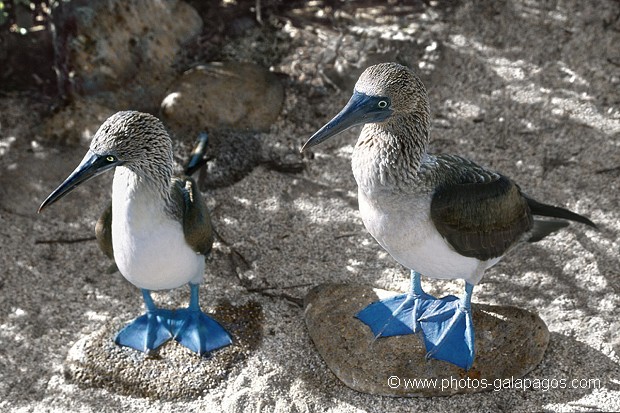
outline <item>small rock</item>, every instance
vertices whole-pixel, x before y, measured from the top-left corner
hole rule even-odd
[[[161,105],[162,119],[178,138],[193,137],[202,129],[212,130],[225,129],[248,131],[267,131],[280,114],[284,97],[284,89],[276,75],[253,63],[226,62],[224,63],[212,63],[194,68],[183,74],[168,90],[167,95]]]
[[[353,316],[372,302],[390,295],[387,291],[374,289],[367,285],[339,284],[325,284],[316,287],[305,297],[305,317],[310,336],[323,359],[335,375],[350,388],[361,392],[389,396],[445,396],[460,393],[471,393],[494,390],[495,380],[520,378],[533,369],[542,359],[549,340],[549,332],[544,322],[535,314],[515,307],[472,304],[476,355],[473,367],[467,372],[447,362],[436,360],[426,360],[424,342],[418,334],[375,339],[370,329]]]
[[[156,356],[146,356],[142,353],[132,349],[116,345],[113,338],[128,321],[117,320],[106,325],[99,330],[75,343],[69,352],[65,364],[65,377],[80,386],[102,388],[125,395],[172,400],[198,397],[216,386],[227,377],[232,368],[246,359],[249,355],[260,344],[263,315],[261,305],[255,302],[235,307],[228,304],[217,306],[214,316],[233,337],[233,344],[216,351],[209,357],[201,357],[172,340],[163,345]]]

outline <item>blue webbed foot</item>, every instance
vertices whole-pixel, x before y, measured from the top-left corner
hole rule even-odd
[[[372,303],[356,314],[356,317],[370,327],[376,338],[410,334],[420,332],[420,326],[418,320],[421,315],[430,304],[437,299],[422,290],[419,272],[411,271],[411,291],[407,294],[398,295],[391,297]]]
[[[187,309],[176,310],[174,316],[174,339],[184,346],[201,355],[208,353],[228,345],[232,344],[232,339],[225,329],[215,320],[208,316],[198,309],[187,308]]]
[[[190,304],[188,308],[175,311],[172,326],[174,339],[184,346],[201,355],[205,354],[233,343],[231,337],[228,333],[217,321],[203,313],[199,305],[199,286],[196,284],[190,284],[191,292]]]
[[[386,337],[416,333],[421,329],[417,320],[424,311],[435,298],[425,293],[420,295],[404,294],[394,296],[372,303],[356,314],[356,317],[370,327],[375,337]]]
[[[423,332],[427,353],[426,357],[446,361],[456,365],[466,370],[470,369],[474,360],[474,334],[470,303],[472,286],[467,284],[468,289],[465,297],[462,301],[453,296],[448,296],[434,302],[428,306],[419,321]]]
[[[115,341],[118,345],[129,347],[148,354],[153,352],[159,347],[173,337],[170,328],[170,322],[172,315],[171,310],[151,309],[141,316],[137,318],[121,330],[116,336]]]

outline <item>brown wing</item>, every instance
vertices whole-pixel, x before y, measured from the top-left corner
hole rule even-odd
[[[112,205],[111,201],[96,223],[95,232],[99,247],[105,254],[109,259],[114,259],[112,240],[112,232],[111,228],[112,220]]]
[[[180,211],[182,215],[183,228],[186,242],[190,245],[193,250],[204,255],[208,254],[212,247],[214,235],[209,215],[205,204],[194,180],[189,177],[181,179],[175,179],[173,182],[173,196],[176,203],[181,206]]]
[[[518,186],[507,178],[497,174],[479,174],[467,168],[455,182],[441,185],[433,195],[431,206],[431,218],[438,231],[457,252],[464,256],[476,258],[483,261],[503,255],[511,246],[522,239],[523,235],[531,229],[533,224],[531,213],[526,200],[522,195]]]

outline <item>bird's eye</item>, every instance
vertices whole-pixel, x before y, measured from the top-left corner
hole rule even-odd
[[[380,100],[378,103],[378,107],[381,108],[386,108],[388,106],[388,102],[385,100]]]
[[[111,156],[107,156],[106,159],[109,162],[113,162],[115,161],[115,157],[110,155]]]

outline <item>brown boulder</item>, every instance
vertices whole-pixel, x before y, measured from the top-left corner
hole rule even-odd
[[[224,129],[246,131],[267,131],[277,118],[281,110],[284,97],[284,88],[274,73],[252,63],[224,62],[199,66],[184,73],[168,90],[167,95],[161,105],[161,118],[177,137],[191,136],[193,138],[201,130],[205,129],[209,130]]]
[[[472,304],[476,357],[472,368],[468,371],[441,360],[426,360],[423,339],[418,334],[375,339],[369,327],[354,317],[357,312],[378,299],[378,292],[383,298],[388,292],[374,289],[370,286],[350,284],[325,284],[314,288],[305,298],[305,317],[310,336],[323,359],[335,375],[350,388],[365,393],[390,396],[445,396],[453,394],[497,390],[506,384],[504,380],[519,379],[534,368],[542,359],[549,340],[549,332],[544,322],[535,314],[517,307]]]

